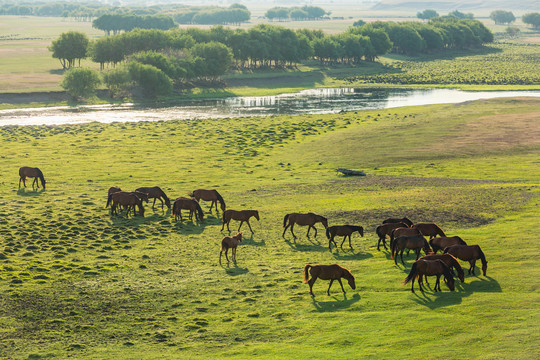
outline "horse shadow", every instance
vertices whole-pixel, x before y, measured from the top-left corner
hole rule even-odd
[[[339,299],[335,294],[330,297],[334,300],[332,301],[317,301],[315,297],[312,297],[312,301],[315,308],[318,312],[333,312],[349,308],[353,304],[359,301],[362,297],[357,293],[353,294],[351,298],[348,298],[344,292],[343,295],[343,299]]]
[[[262,240],[258,242],[254,240],[254,234],[250,234],[252,235],[249,237],[243,237],[242,240],[242,244],[245,245],[261,246],[265,246],[266,245],[265,240]]]
[[[288,239],[285,239],[285,243],[290,246],[293,250],[300,251],[310,251],[323,252],[327,250],[326,244],[324,247],[320,242],[313,242],[308,236],[308,240],[310,240],[311,244],[299,244],[296,242],[296,238],[293,238],[292,242]]]
[[[179,221],[174,223],[173,228],[177,231],[181,233],[197,234],[201,234],[204,230],[206,225],[202,222],[198,221],[194,221],[188,220],[187,222]]]
[[[467,282],[467,279],[471,279],[471,276],[465,278],[466,283],[462,284],[465,291],[475,292],[498,293],[502,292],[502,289],[499,283],[494,279],[488,276],[477,276],[473,281]]]
[[[17,195],[20,196],[26,196],[30,197],[39,196],[46,191],[42,188],[39,190],[34,190],[30,191],[25,188],[20,188],[19,190],[18,188]]]
[[[411,295],[415,296],[414,301],[419,304],[427,307],[432,310],[440,308],[449,306],[458,305],[462,303],[462,299],[472,294],[473,293],[467,292],[457,291],[451,292],[447,291],[435,292],[428,292],[426,291],[422,292],[418,289]],[[444,284],[442,288],[444,289]]]
[[[226,274],[230,276],[236,276],[245,274],[249,272],[249,268],[243,268],[238,266],[236,262],[232,262],[232,266],[231,268],[231,263],[226,263],[226,265],[221,264],[220,262],[220,266],[224,269]]]
[[[365,253],[360,251],[356,252],[355,253],[354,249],[349,249],[351,250],[347,252],[345,249],[344,252],[331,252],[335,259],[340,260],[361,260],[371,258],[374,256],[370,253]]]

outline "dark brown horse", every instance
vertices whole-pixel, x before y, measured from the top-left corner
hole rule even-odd
[[[116,192],[123,191],[118,187],[113,187],[115,186],[108,188],[108,195],[107,199],[106,208],[110,205],[111,200],[111,196],[110,195]]]
[[[393,242],[395,238],[397,238],[401,236],[408,236],[421,235],[421,232],[417,229],[415,228],[401,227],[400,228],[396,228],[391,231],[390,236],[390,247],[392,246],[392,242]]]
[[[210,212],[215,203],[215,210],[218,211],[217,206],[218,200],[220,203],[221,210],[224,211],[226,210],[226,206],[223,197],[214,189],[209,190],[205,189],[197,189],[192,192],[189,196],[193,197],[198,201],[202,200],[207,201],[211,201]]]
[[[117,212],[116,209],[120,205],[127,209],[126,217],[129,216],[129,212],[133,209],[134,216],[136,212],[135,206],[139,207],[139,215],[144,217],[144,208],[142,204],[142,200],[133,192],[129,192],[119,191],[120,192],[115,192],[109,195],[108,203],[112,202],[111,209],[111,213],[116,216]]]
[[[442,251],[446,248],[450,246],[457,245],[466,245],[468,244],[464,241],[458,236],[455,236],[451,237],[435,237],[432,239],[430,239],[429,243],[435,253],[437,253],[439,250]]]
[[[331,226],[326,229],[326,235],[329,240],[329,249],[331,249],[331,243],[333,242],[337,249],[337,245],[333,238],[336,236],[343,236],[343,240],[340,246],[341,248],[347,237],[349,238],[349,245],[352,250],[351,237],[352,233],[357,232],[363,237],[363,230],[364,230],[362,226],[346,225],[342,225],[340,226]]]
[[[318,278],[325,280],[330,280],[330,284],[327,290],[327,295],[330,295],[329,292],[330,289],[334,280],[338,280],[338,281],[341,286],[343,293],[345,293],[342,282],[341,283],[341,278],[345,278],[348,282],[350,286],[353,290],[356,288],[355,283],[355,279],[349,270],[340,266],[336,264],[330,265],[314,265],[306,264],[304,270],[304,283],[308,283],[310,288],[310,294],[314,296],[312,289],[313,285]],[[308,280],[308,269],[311,276],[311,279]]]
[[[309,232],[312,227],[315,231],[315,238],[317,235],[317,229],[313,226],[320,221],[327,230],[328,226],[327,218],[320,215],[313,213],[302,214],[298,213],[291,213],[286,215],[285,214],[283,226],[284,230],[282,236],[283,238],[288,227],[295,239],[296,237],[293,230],[295,224],[302,226],[308,226],[307,236],[309,237]]]
[[[413,222],[409,219],[406,217],[402,217],[404,218],[390,218],[386,219],[382,222],[383,224],[390,223],[396,223],[401,222],[407,225],[406,226],[406,227],[410,227],[413,226]]]
[[[181,211],[182,209],[190,211],[189,216],[189,220],[193,220],[193,214],[195,214],[195,219],[202,221],[204,220],[204,215],[201,207],[195,199],[183,197],[179,197],[174,201],[172,209],[172,216],[174,216],[176,222],[180,217],[180,221],[183,221]]]
[[[34,185],[38,190],[39,188],[38,179],[40,180],[43,188],[45,190],[45,186],[46,182],[42,172],[39,168],[36,168],[23,166],[19,170],[19,174],[20,178],[19,183],[19,188],[20,190],[21,181],[23,182],[23,186],[26,187],[26,178],[34,178],[33,182],[32,183],[32,189],[34,189]]]
[[[422,235],[417,235],[413,236],[403,236],[399,237],[392,242],[391,252],[391,256],[395,261],[396,266],[397,264],[397,255],[399,251],[401,259],[403,266],[404,264],[403,257],[403,253],[405,249],[415,250],[416,256],[416,260],[418,260],[420,253],[422,249],[426,255],[430,253],[431,250],[427,241]]]
[[[469,262],[470,266],[468,273],[475,275],[475,264],[477,259],[480,259],[482,263],[482,271],[484,276],[486,276],[487,268],[487,262],[486,258],[479,245],[473,245],[469,246],[463,245],[454,245],[444,249],[444,254],[448,253],[461,260]]]
[[[170,199],[169,199],[161,188],[157,186],[153,187],[141,187],[136,189],[135,191],[143,193],[145,193],[149,199],[153,198],[154,199],[152,207],[152,209],[156,209],[154,208],[155,204],[157,198],[161,201],[162,209],[164,204],[170,209],[171,208]]]
[[[406,223],[398,222],[396,223],[388,223],[381,225],[376,228],[376,233],[379,237],[377,245],[377,250],[380,250],[380,244],[382,240],[383,244],[383,245],[385,249],[387,249],[386,242],[386,236],[390,236],[392,230],[396,228],[407,227]]]
[[[229,236],[224,237],[221,242],[220,255],[219,261],[221,265],[221,257],[224,250],[225,252],[226,257],[228,264],[229,262],[228,255],[227,255],[229,248],[232,249],[232,256],[233,262],[236,262],[236,252],[238,244],[242,241],[242,232],[241,234],[240,232],[235,235],[231,237]]]
[[[451,270],[455,269],[459,278],[462,283],[464,283],[464,272],[461,266],[455,257],[449,254],[431,254],[424,256],[419,259],[426,260],[440,260],[444,262],[450,269]],[[427,282],[427,276],[426,278],[426,284]]]
[[[230,209],[223,212],[223,223],[221,231],[223,231],[226,223],[227,229],[230,233],[229,224],[231,220],[236,220],[241,222],[238,229],[239,232],[243,222],[247,223],[251,232],[254,233],[250,225],[249,220],[251,217],[255,217],[259,222],[259,214],[257,210],[241,210],[239,211]]]
[[[446,236],[442,229],[437,225],[433,223],[418,223],[412,226],[415,228],[419,230],[424,236],[429,236],[431,240],[432,238],[438,236],[436,235],[442,236]]]
[[[445,278],[445,281],[448,287],[453,292],[455,288],[454,280],[453,276],[449,268],[443,261],[439,260],[417,260],[412,266],[409,274],[404,281],[404,285],[405,284],[412,280],[411,290],[414,294],[414,280],[418,277],[418,283],[421,291],[423,292],[422,284],[424,275],[429,276],[436,276],[437,278],[434,290],[437,291],[441,291],[440,284],[440,277],[442,274]]]

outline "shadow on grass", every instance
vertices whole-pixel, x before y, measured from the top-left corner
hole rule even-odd
[[[325,244],[323,245],[318,241],[314,239],[313,240],[309,237],[307,237],[307,240],[312,244],[298,244],[296,238],[293,238],[292,241],[288,239],[285,239],[285,243],[290,246],[293,250],[300,251],[316,251],[320,252],[327,251],[327,245]]]
[[[17,195],[22,196],[26,196],[30,197],[37,196],[41,195],[41,194],[46,191],[44,189],[36,190],[31,190],[31,191],[24,188],[18,189],[17,194]]]
[[[359,301],[361,298],[359,294],[355,292],[350,299],[349,297],[348,299],[347,294],[342,294],[343,298],[341,300],[338,295],[331,295],[332,301],[317,301],[316,297],[312,297],[313,304],[315,308],[318,312],[332,312],[337,311],[348,308],[353,304]]]
[[[234,276],[242,275],[247,273],[250,271],[246,268],[238,267],[237,263],[236,262],[226,263],[226,259],[225,261],[225,265],[221,263],[220,264],[220,265],[225,271],[227,275]],[[232,263],[232,268],[231,266]]]
[[[201,234],[204,230],[207,224],[203,222],[198,221],[186,220],[184,218],[184,221],[181,221],[175,222],[173,226],[174,230],[180,233],[185,234],[183,233],[196,234]]]
[[[415,293],[411,294],[416,298],[412,299],[419,304],[427,307],[433,310],[438,308],[455,305],[461,304],[463,298],[468,296],[472,294],[471,292],[451,292],[443,285],[440,287],[444,290],[440,292],[430,292],[426,291],[422,292],[418,289],[417,285],[415,282],[416,288]]]
[[[266,244],[264,240],[258,241],[260,242],[255,241],[254,236],[252,233],[250,237],[243,237],[242,242],[243,245],[263,246],[267,245]]]
[[[332,254],[336,260],[361,260],[374,257],[371,253],[366,253],[358,251],[359,252],[355,252],[353,248],[348,250],[341,250],[338,252],[332,252]]]

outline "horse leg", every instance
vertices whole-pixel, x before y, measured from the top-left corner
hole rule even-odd
[[[35,184],[37,184],[37,177],[35,178],[34,179],[32,183],[32,188],[34,191]],[[39,186],[38,187],[39,189]]]
[[[225,253],[227,261],[228,264],[230,262],[228,258],[228,249],[229,248],[225,249]]]
[[[234,263],[236,263],[236,248],[232,248],[232,258]]]
[[[381,240],[385,240],[381,238],[381,237],[380,235],[378,241],[377,246],[377,250],[380,251],[380,246]],[[386,245],[385,248],[386,250]]]
[[[404,249],[402,249],[400,253],[400,256],[402,264],[404,265],[403,255],[404,251]]]
[[[307,237],[309,237],[309,233],[311,228],[311,225],[308,225]]]
[[[314,238],[315,237],[317,236],[317,230],[314,225],[312,225],[313,228],[315,232]]]
[[[351,239],[351,235],[353,234],[350,234],[349,237],[349,245],[352,250],[353,248],[352,249]]]
[[[330,284],[327,290],[327,295],[330,295],[329,292],[330,289],[334,280],[335,279],[331,279],[330,282]]]
[[[227,229],[230,234],[229,224],[230,222],[230,218],[227,222]]]
[[[344,236],[342,243],[340,245],[341,250],[342,248],[342,246],[345,241],[347,237],[348,236]]]
[[[475,264],[476,260],[471,260],[469,261],[471,266],[472,271],[472,275],[475,275]]]
[[[252,234],[254,233],[250,225],[249,220],[250,219],[246,220],[246,224],[247,223],[250,230]],[[217,203],[216,205],[216,212],[217,210]]]
[[[310,287],[310,293],[313,297],[314,295],[312,291],[313,284],[314,284],[317,278],[316,276],[312,276],[312,277],[308,282],[308,283]]]
[[[417,276],[413,277],[412,281],[411,290],[412,293],[415,293],[414,288],[414,282],[416,277]]]
[[[422,293],[423,292],[424,292],[422,285],[423,282],[422,277],[423,276],[419,275],[418,280],[419,287]]]
[[[418,249],[415,249],[416,253],[416,259],[417,261],[420,255],[420,248],[416,248]]]
[[[346,293],[343,286],[342,282],[340,278],[337,279],[340,285],[341,285],[342,291],[344,293]]]
[[[440,284],[440,275],[435,275],[437,276],[436,281],[435,287],[435,291],[441,291]]]
[[[244,221],[242,220],[241,219],[240,225],[238,229],[238,232],[240,232],[240,229]]]
[[[297,239],[296,238],[296,237],[293,231],[294,223],[292,223],[290,227],[291,232],[293,236],[293,238]]]
[[[283,238],[287,229],[290,225],[291,224],[287,224],[284,228],[284,230],[282,236]]]
[[[154,198],[153,205],[152,204],[152,209],[155,210],[155,203],[157,198]],[[162,203],[162,209],[163,207],[163,201]]]
[[[21,182],[22,178],[19,179],[18,189],[20,189]]]

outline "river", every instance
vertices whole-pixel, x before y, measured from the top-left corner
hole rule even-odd
[[[397,107],[446,103],[457,103],[481,99],[524,96],[540,97],[540,91],[464,91],[453,89],[364,88],[321,88],[306,90],[296,93],[257,97],[233,97],[221,99],[187,100],[179,105],[160,107],[143,107],[131,104],[115,105],[98,105],[92,106],[31,108],[0,110],[0,126],[13,125],[53,125],[85,123],[94,121],[103,123],[122,122],[156,121],[253,116],[265,116],[281,114],[319,114],[372,109],[385,109]]]

